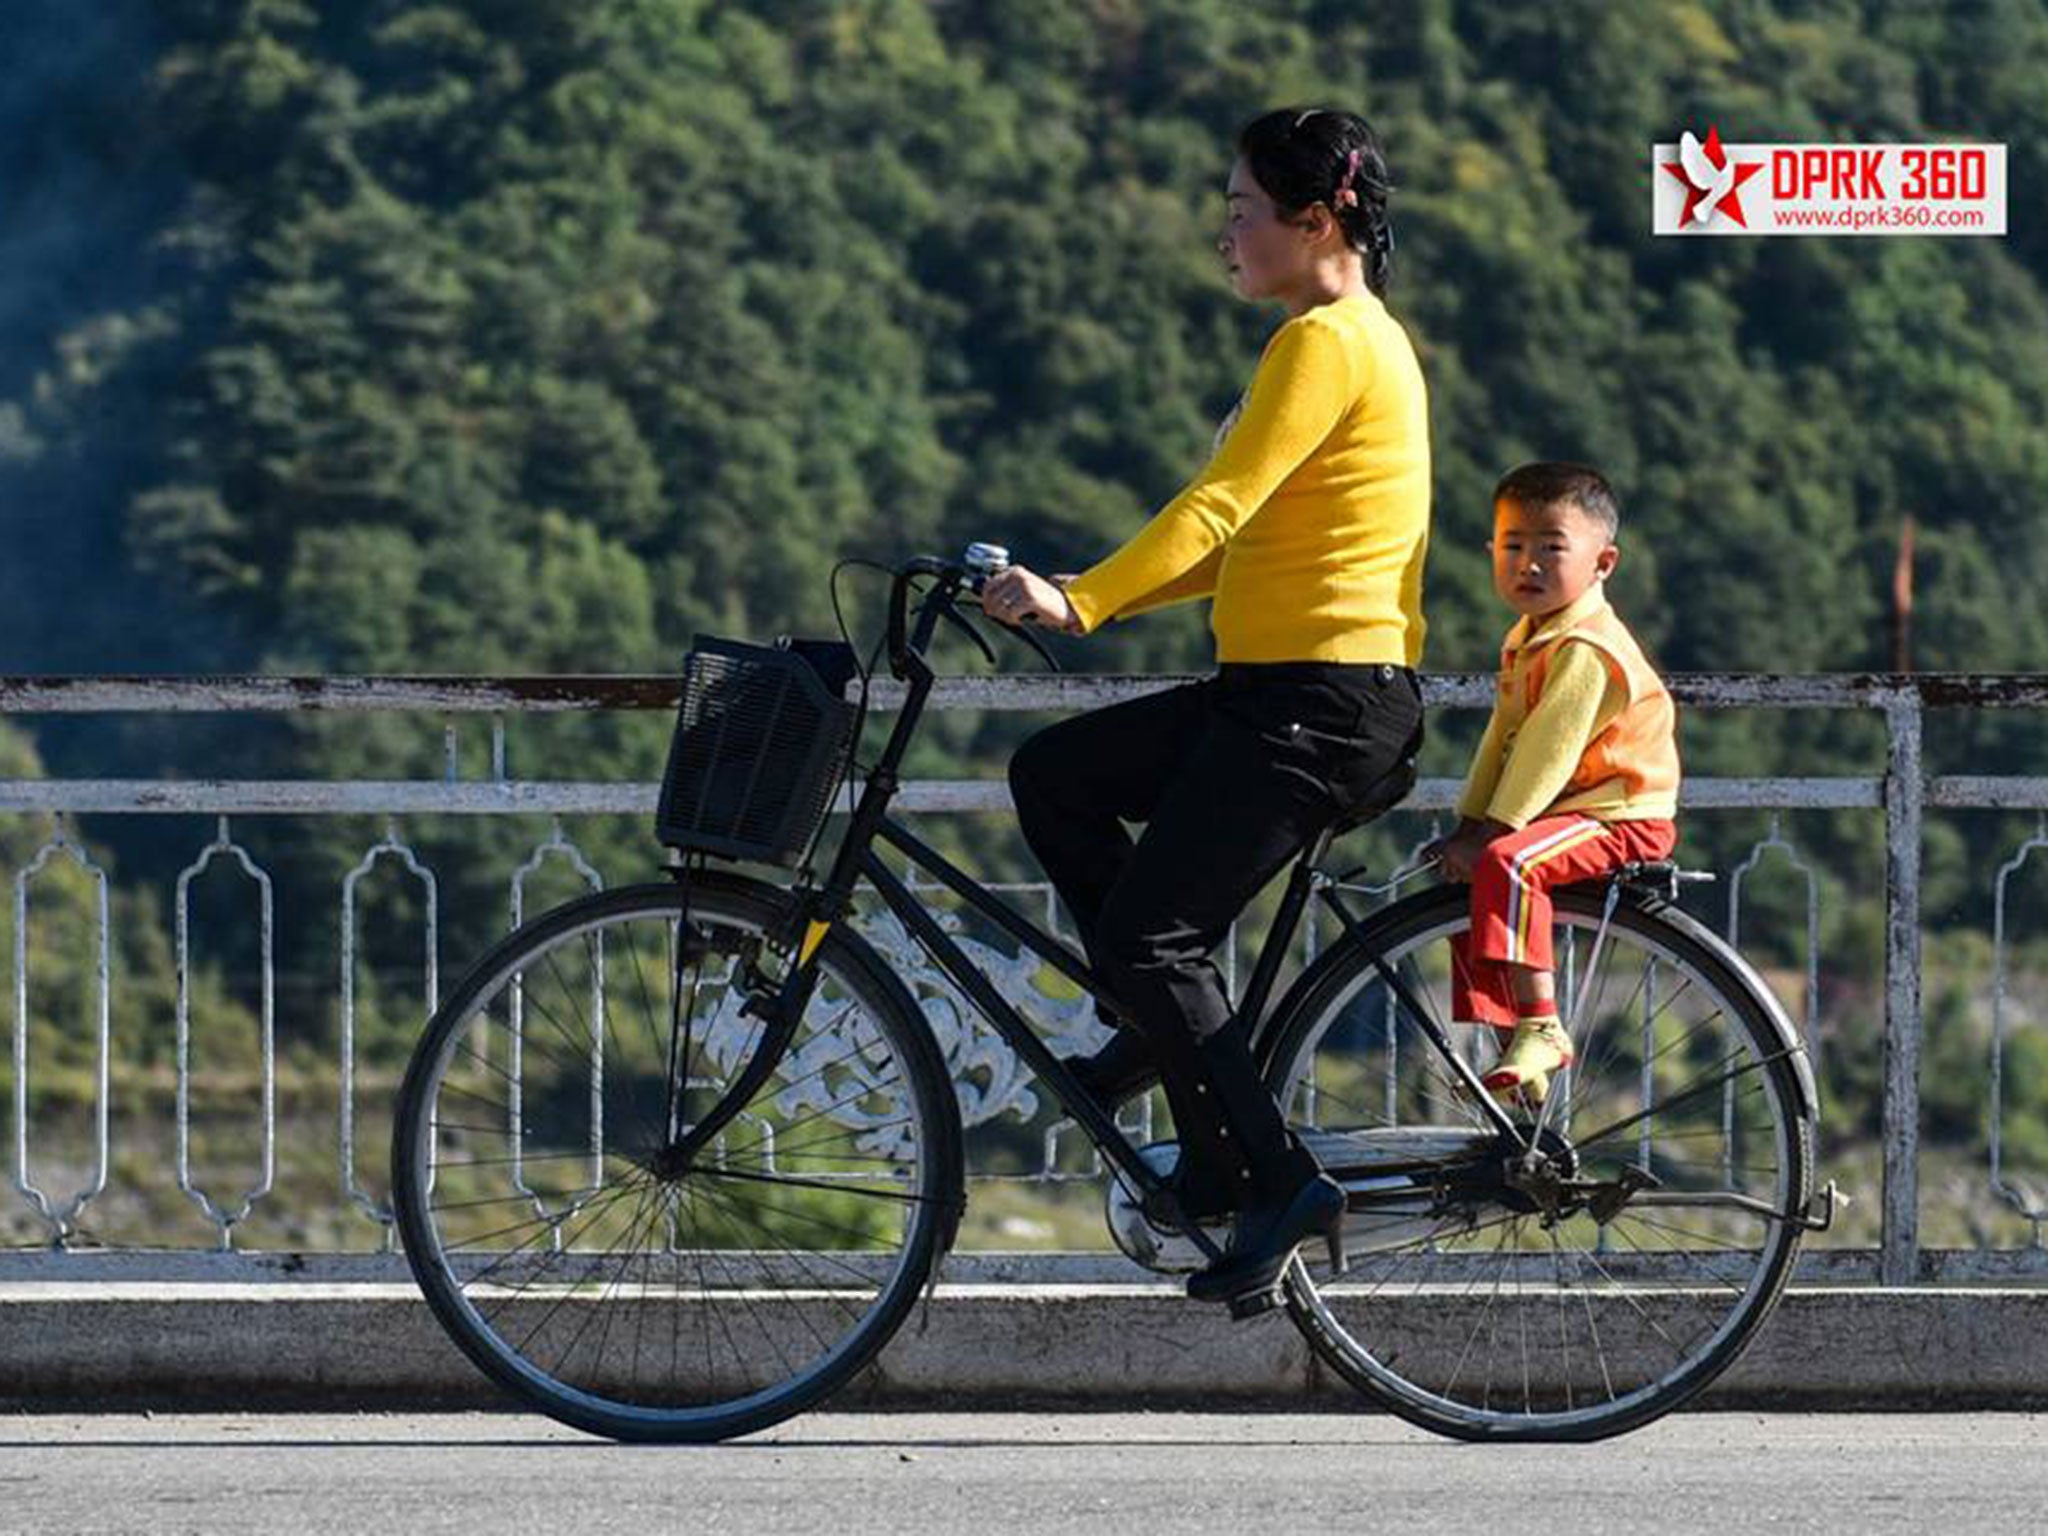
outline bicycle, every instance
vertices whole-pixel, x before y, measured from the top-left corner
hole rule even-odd
[[[701,638],[691,655],[657,828],[678,854],[665,880],[580,897],[523,924],[477,962],[430,1020],[405,1076],[393,1134],[393,1200],[411,1268],[441,1325],[485,1374],[545,1414],[623,1440],[713,1441],[761,1429],[818,1403],[865,1368],[936,1280],[966,1205],[959,1106],[932,1030],[905,983],[847,920],[861,879],[1093,1143],[1110,1170],[1106,1215],[1118,1246],[1141,1266],[1172,1274],[1214,1259],[1227,1233],[1181,1221],[1169,1181],[1174,1144],[1134,1145],[879,855],[888,847],[1114,1013],[1116,1005],[1079,952],[1027,919],[886,814],[935,675],[926,657],[940,622],[954,622],[989,648],[957,604],[1003,563],[1000,551],[975,545],[961,561],[920,556],[892,572],[886,646],[904,701],[822,880],[806,861],[859,738],[869,673],[848,640],[766,648]],[[1482,1440],[1594,1439],[1638,1426],[1690,1399],[1727,1368],[1771,1311],[1805,1231],[1827,1224],[1834,1190],[1813,1191],[1816,1090],[1799,1038],[1757,972],[1675,902],[1688,873],[1661,863],[1557,894],[1560,993],[1577,1058],[1536,1113],[1505,1109],[1479,1086],[1477,1029],[1447,1019],[1452,941],[1468,924],[1464,888],[1446,886],[1360,913],[1358,875],[1322,868],[1333,840],[1400,801],[1415,781],[1411,759],[1371,805],[1324,833],[1295,862],[1241,1000],[1268,1085],[1350,1199],[1340,1241],[1297,1251],[1282,1285],[1287,1315],[1338,1377],[1400,1416],[1451,1436]],[[1330,909],[1342,933],[1268,1005],[1298,924],[1313,899]],[[714,858],[804,867],[784,884],[712,866]]]

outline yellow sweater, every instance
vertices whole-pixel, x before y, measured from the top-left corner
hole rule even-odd
[[[1572,813],[1607,822],[1675,817],[1679,776],[1674,719],[1666,689],[1607,603],[1603,583],[1596,582],[1575,603],[1539,621],[1519,618],[1504,641],[1494,710],[1472,764],[1457,809],[1462,818],[1496,821],[1516,830],[1543,816]],[[1625,761],[1617,765],[1611,750],[1588,772],[1588,753],[1633,706],[1639,711]],[[1645,771],[1628,776],[1629,764]]]
[[[1505,687],[1473,760],[1458,808],[1460,816],[1476,820],[1490,820],[1518,829],[1550,812],[1579,763],[1586,743],[1618,716],[1627,699],[1627,688],[1610,674],[1598,652],[1588,645],[1565,643],[1557,648],[1539,704],[1515,722],[1511,690]],[[1597,819],[1621,819],[1599,816],[1590,808],[1583,811]]]
[[[1214,594],[1211,622],[1220,662],[1323,661],[1417,665],[1423,649],[1422,574],[1428,534],[1430,472],[1426,390],[1408,335],[1376,297],[1361,294],[1318,306],[1282,324],[1270,339],[1234,421],[1202,473],[1118,550],[1076,578],[1065,588],[1084,630],[1171,603]]]

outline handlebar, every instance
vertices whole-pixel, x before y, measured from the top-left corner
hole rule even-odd
[[[918,555],[897,568],[891,587],[888,626],[888,650],[891,672],[899,680],[907,679],[913,649],[920,654],[926,650],[937,621],[938,607],[951,604],[953,594],[971,579],[964,565],[934,556]],[[922,577],[937,577],[939,583],[920,606],[918,632],[913,638],[909,630],[908,597],[913,582]]]
[[[915,656],[920,663],[939,621],[943,618],[964,629],[994,665],[995,653],[977,628],[954,606],[954,598],[963,588],[978,593],[987,579],[1010,567],[1009,551],[998,545],[974,543],[956,561],[929,555],[914,556],[895,570],[889,601],[887,645],[891,674],[899,680],[908,680]],[[937,577],[937,584],[918,607],[918,621],[913,632],[910,621],[909,597],[912,584],[921,577]],[[1058,661],[1037,637],[1021,629],[1013,629],[1052,669],[1059,670]]]

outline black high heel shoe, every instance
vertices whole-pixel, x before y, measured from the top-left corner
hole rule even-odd
[[[1281,1305],[1280,1276],[1302,1242],[1320,1234],[1330,1246],[1333,1269],[1343,1271],[1342,1224],[1347,1202],[1343,1186],[1328,1174],[1317,1172],[1280,1200],[1250,1207],[1240,1212],[1226,1256],[1189,1278],[1186,1295],[1195,1300],[1227,1303],[1233,1319],[1256,1317]]]

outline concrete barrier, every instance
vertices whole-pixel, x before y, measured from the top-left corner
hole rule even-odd
[[[444,1336],[409,1284],[309,1281],[0,1282],[0,1404],[17,1410],[54,1407],[331,1410],[503,1406],[508,1404]],[[1359,1400],[1321,1365],[1282,1314],[1237,1325],[1164,1285],[941,1285],[839,1406],[1006,1407],[1033,1404],[1130,1409],[1307,1406],[1341,1409]],[[2048,1407],[2048,1289],[1802,1288],[1791,1290],[1751,1349],[1702,1401],[1703,1406],[1889,1410]],[[1451,1323],[1417,1308],[1418,1344]]]

